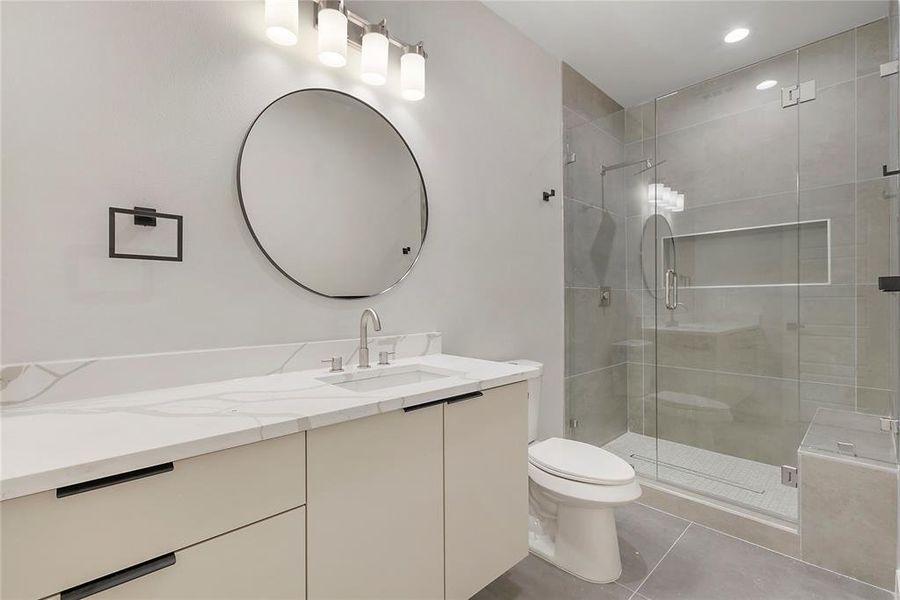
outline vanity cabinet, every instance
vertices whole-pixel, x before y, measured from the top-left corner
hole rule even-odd
[[[308,431],[308,598],[318,600],[363,599],[367,598],[425,600],[443,598],[444,549],[443,528],[443,445],[442,434],[443,404],[400,410]]]
[[[0,502],[0,566],[0,597],[11,600],[43,598],[218,536],[305,504],[305,432],[89,481],[58,489]]]
[[[52,598],[72,600],[88,597],[104,600],[150,598],[158,600],[284,598],[320,600],[465,600],[527,555],[527,383],[520,382],[337,424],[3,501],[0,505],[0,596],[5,600]]]
[[[528,555],[528,488],[527,455],[528,437],[527,384],[523,382],[485,391],[482,397],[465,398],[447,403],[444,410],[445,543],[446,551],[446,600],[466,600]]]
[[[466,599],[527,556],[528,481],[527,470],[527,384],[522,382],[310,431],[308,435],[308,591],[310,600],[389,599]]]

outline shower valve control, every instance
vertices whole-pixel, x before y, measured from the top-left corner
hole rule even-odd
[[[611,288],[607,287],[604,287],[599,289],[599,299],[598,306],[603,307],[610,306],[611,302]]]

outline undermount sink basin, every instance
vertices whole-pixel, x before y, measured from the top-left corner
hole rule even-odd
[[[404,365],[393,367],[374,367],[370,369],[319,377],[318,380],[344,389],[356,392],[366,392],[415,384],[448,377],[459,374],[452,371],[421,365]]]

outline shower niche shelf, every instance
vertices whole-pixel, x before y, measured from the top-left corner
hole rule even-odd
[[[821,219],[667,236],[662,238],[661,251],[664,269],[674,269],[678,274],[680,288],[695,288],[765,287],[829,285],[831,281],[831,219]]]

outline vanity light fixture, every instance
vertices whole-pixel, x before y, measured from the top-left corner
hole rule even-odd
[[[265,13],[266,35],[271,41],[279,45],[292,46],[297,43],[298,35],[298,14],[299,6],[297,0],[265,0]]]
[[[380,23],[367,25],[362,38],[361,51],[361,77],[367,84],[379,86],[386,84],[390,44],[385,22],[383,19]]]
[[[401,58],[401,94],[406,100],[415,101],[423,99],[425,95],[425,62],[427,55],[424,51],[422,41],[412,46],[407,46]]]
[[[775,86],[779,82],[769,79],[771,80],[765,80],[756,85],[756,89],[761,91],[769,89]]]
[[[725,35],[723,39],[725,43],[731,44],[736,43],[745,39],[749,35],[750,31],[749,29],[743,27],[739,27],[734,29],[730,31]]]
[[[348,23],[347,11],[342,0],[320,0],[317,15],[318,35],[318,56],[320,61],[328,67],[342,67],[346,65],[347,59]]]
[[[319,60],[330,67],[344,67],[347,62],[347,45],[361,50],[361,79],[371,85],[382,85],[386,84],[391,45],[401,50],[400,67],[401,94],[405,100],[416,101],[425,97],[425,62],[427,57],[421,41],[413,45],[388,35],[385,20],[373,23],[347,9],[343,0],[318,0],[314,5],[314,25],[318,30]]]

